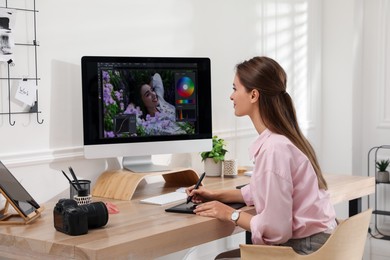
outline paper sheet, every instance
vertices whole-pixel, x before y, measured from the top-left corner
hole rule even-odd
[[[36,85],[35,80],[28,80],[22,79],[24,80],[21,80],[16,91],[15,98],[16,99],[22,102],[27,105],[32,106],[36,100],[36,89],[37,89]]]

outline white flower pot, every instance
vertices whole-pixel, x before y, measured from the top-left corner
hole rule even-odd
[[[206,158],[204,162],[204,169],[206,173],[206,176],[221,176],[222,170],[222,162],[215,163],[213,159],[211,158]]]
[[[379,171],[377,172],[376,173],[376,181],[379,182],[389,182],[389,172],[387,171]]]

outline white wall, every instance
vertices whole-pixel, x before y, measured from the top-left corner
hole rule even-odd
[[[354,53],[352,48],[354,37],[354,6],[355,0],[338,1],[334,0],[323,1],[323,36],[322,64],[323,68],[322,72],[323,86],[322,90],[323,112],[323,155],[322,159],[324,172],[328,172],[349,174],[353,171],[351,161],[352,155],[352,118],[353,113],[352,109],[353,99],[353,71]]]
[[[353,109],[355,88],[354,81],[354,68],[356,55],[360,55],[354,47],[355,33],[356,15],[361,14],[355,12],[355,6],[358,1],[352,0],[341,1],[330,0],[321,2],[323,6],[322,49],[322,131],[321,160],[322,170],[326,173],[352,175],[353,171],[352,159],[353,157],[353,135],[354,131],[353,118],[354,113]],[[336,206],[337,212],[339,217],[348,217],[347,202]]]

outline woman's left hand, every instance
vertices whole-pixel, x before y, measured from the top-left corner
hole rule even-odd
[[[223,221],[230,221],[231,219],[231,214],[233,213],[234,209],[227,205],[218,201],[209,201],[211,202],[207,202],[197,205],[197,206],[194,211],[197,215],[203,216],[212,217],[219,219]]]

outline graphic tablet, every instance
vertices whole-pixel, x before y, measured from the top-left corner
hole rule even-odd
[[[191,202],[187,203],[189,204],[183,203],[179,204],[175,206],[165,209],[166,212],[185,213],[188,214],[194,214],[193,210],[194,210],[197,204],[195,204]],[[227,203],[225,204],[236,209],[239,209],[247,205],[244,204],[246,203]]]

